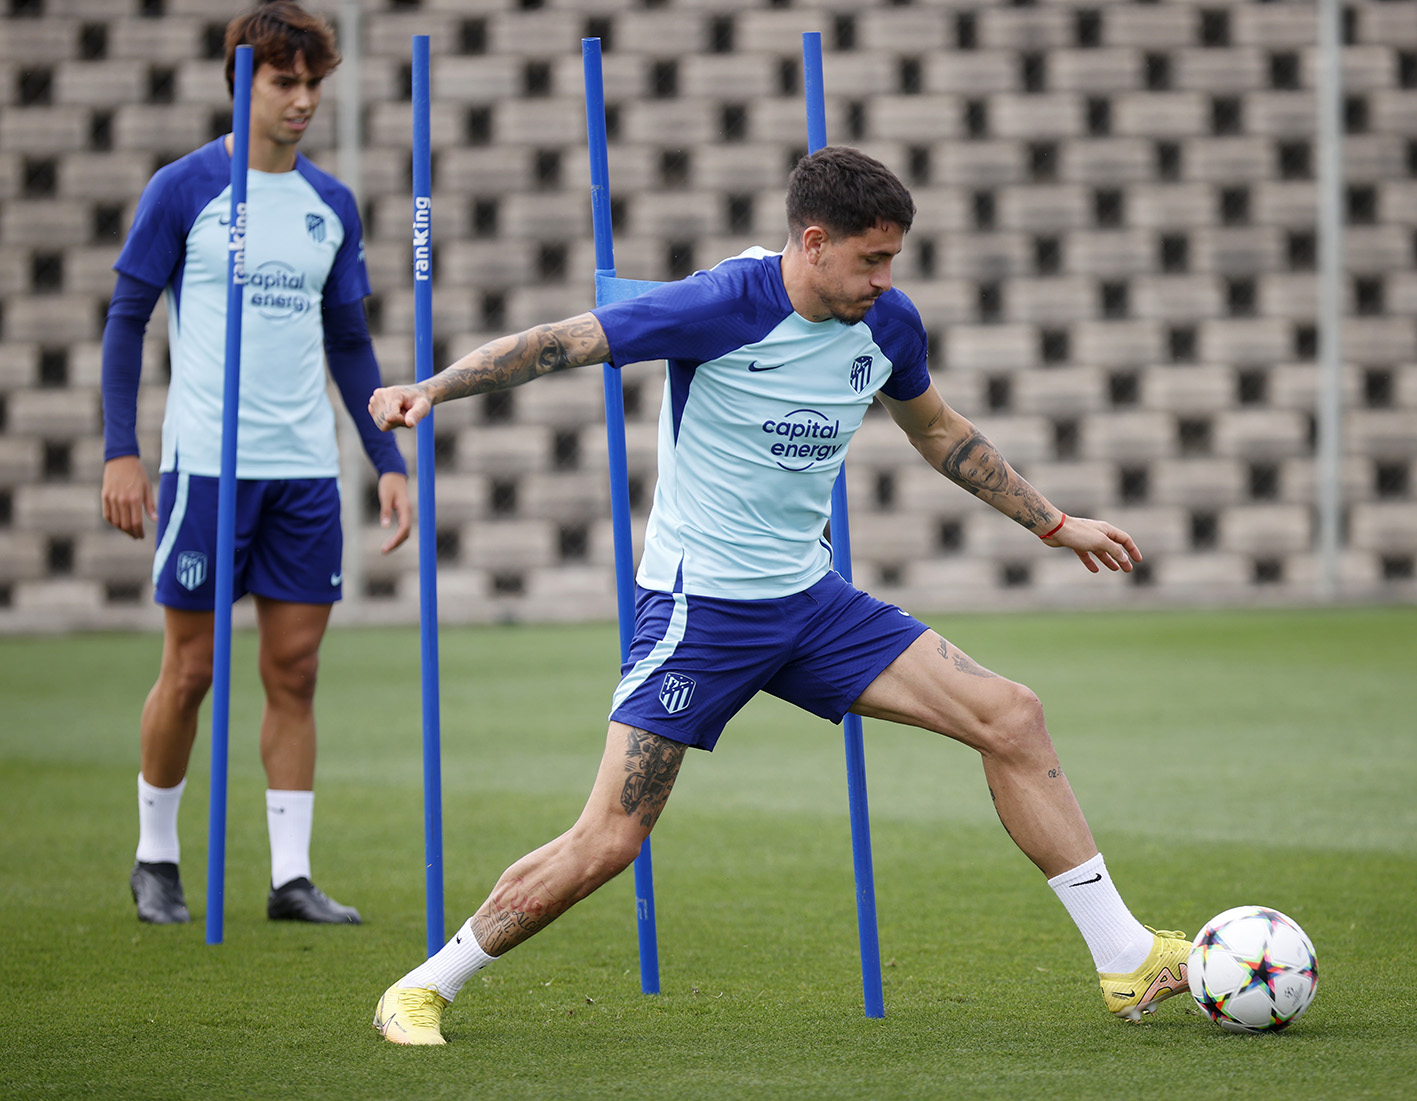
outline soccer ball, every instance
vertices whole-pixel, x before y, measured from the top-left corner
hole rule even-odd
[[[1241,906],[1224,911],[1207,923],[1194,940],[1188,963],[1188,980],[1192,994],[1202,1010],[1224,1029],[1237,1032],[1264,1032],[1284,1029],[1302,1015],[1314,998],[1317,982],[1316,955],[1311,941],[1298,924],[1278,910],[1257,906]]]

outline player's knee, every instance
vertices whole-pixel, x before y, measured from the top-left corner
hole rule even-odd
[[[211,648],[200,645],[185,645],[166,652],[160,673],[162,691],[175,700],[180,708],[191,709],[200,706],[209,691],[212,681],[213,658]]]
[[[598,886],[616,877],[633,863],[640,851],[644,837],[637,832],[607,829],[580,838],[581,862],[587,878]]]
[[[298,699],[313,700],[316,684],[319,664],[318,651],[294,655],[284,655],[265,658],[261,663],[261,675],[268,692]]]
[[[637,834],[633,835],[616,835],[607,846],[602,855],[607,880],[619,874],[631,866],[640,853],[643,839]]]
[[[165,672],[166,688],[176,700],[179,708],[187,711],[200,707],[212,685],[212,665],[209,661],[205,665],[193,664],[181,664]]]
[[[999,759],[1025,759],[1052,748],[1046,726],[1041,701],[1032,690],[1021,684],[1007,682],[999,701],[986,723],[985,752]]]

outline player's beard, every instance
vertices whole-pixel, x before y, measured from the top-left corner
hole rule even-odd
[[[854,300],[847,302],[834,302],[828,303],[833,318],[845,324],[852,325],[861,322],[874,306],[876,302],[876,297],[868,300]]]
[[[834,288],[831,293],[821,292],[821,299],[832,318],[848,325],[853,325],[862,321],[874,306],[879,294],[869,293],[865,296],[853,295],[845,288]]]

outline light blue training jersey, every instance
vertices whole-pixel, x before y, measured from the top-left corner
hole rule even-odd
[[[646,589],[743,600],[783,597],[810,587],[831,569],[830,547],[821,538],[830,514],[831,490],[851,439],[878,390],[899,401],[917,397],[929,387],[925,332],[916,309],[905,295],[894,288],[882,296],[860,323],[811,322],[794,311],[781,278],[781,255],[756,248],[691,277],[594,310],[608,338],[614,365],[665,358],[668,376],[658,428],[658,478],[637,582]]]
[[[357,209],[351,191],[298,154],[295,170],[283,173],[250,172],[248,178],[238,451],[236,477],[246,479],[337,477],[339,469],[333,410],[327,397],[322,305],[341,306],[369,295]],[[115,267],[119,272],[165,290],[169,319],[171,379],[163,425],[161,470],[219,477],[226,338],[230,158],[220,138],[162,168],[143,190],[129,235]]]

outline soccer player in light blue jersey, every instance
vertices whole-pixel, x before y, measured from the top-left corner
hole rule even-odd
[[[340,63],[330,24],[289,0],[275,0],[231,21],[226,31],[226,76],[231,90],[236,45],[252,44],[253,60],[238,447],[234,596],[253,595],[259,632],[259,668],[266,696],[259,743],[268,780],[267,815],[271,852],[270,919],[359,924],[359,912],[330,899],[310,881],[310,856],[316,740],[313,705],[319,647],[342,582],[342,539],[334,413],[326,394],[326,361],[377,472],[381,522],[393,528],[385,553],[405,542],[411,519],[405,464],[393,441],[374,427],[366,405],[381,379],[364,317],[363,299],[369,292],[357,206],[351,191],[296,150],[320,102],[323,78]],[[159,674],[142,710],[138,847],[130,882],[140,921],[165,924],[189,921],[179,871],[178,809],[198,718],[212,679],[217,493],[221,464],[232,136],[226,135],[162,168],[145,188],[116,267],[118,276],[104,332],[102,369],[105,442],[102,500],[105,519],[134,538],[144,538],[145,520],[157,522],[154,597],[164,608],[164,647]],[[136,423],[143,334],[158,297],[166,295],[171,366],[156,498],[139,454]]]
[[[1108,1010],[1133,1020],[1185,987],[1188,937],[1152,931],[1133,918],[1113,884],[1060,764],[1034,693],[985,669],[911,615],[856,589],[833,570],[824,535],[833,481],[868,404],[878,399],[931,467],[1056,548],[1070,549],[1088,570],[1130,571],[1141,555],[1131,536],[1106,521],[1067,516],[1024,480],[975,426],[945,403],[928,374],[925,331],[909,298],[892,287],[891,269],[915,214],[910,193],[884,165],[850,148],[829,147],[799,161],[787,185],[788,246],[779,255],[755,249],[705,272],[574,318],[492,341],[424,383],[375,391],[369,409],[379,427],[413,426],[441,401],[522,384],[547,373],[588,364],[667,360],[667,381],[659,425],[658,479],[639,570],[634,640],[613,700],[606,748],[588,803],[572,829],[508,867],[480,908],[439,952],[392,984],[378,1001],[373,1024],[389,1041],[441,1045],[441,1014],[468,978],[629,866],[665,806],[688,747],[712,750],[725,724],[756,692],[765,691],[838,723],[847,712],[918,726],[979,750],[996,811],[1013,840],[1047,878],[1091,950]]]

